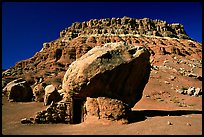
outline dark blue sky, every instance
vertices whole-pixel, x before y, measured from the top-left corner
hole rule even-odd
[[[202,42],[202,2],[143,2],[73,2],[2,2],[2,68],[7,69],[15,65],[15,63],[29,58],[33,56],[36,52],[40,51],[44,42],[48,42],[57,39],[59,36],[60,31],[70,26],[74,22],[78,21],[79,22],[87,21],[91,19],[109,18],[116,17],[121,17],[126,16],[140,19],[146,17],[152,19],[159,19],[167,21],[167,23],[179,23],[183,24],[186,31],[189,36],[197,41]]]

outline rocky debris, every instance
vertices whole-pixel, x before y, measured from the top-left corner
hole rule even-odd
[[[172,81],[174,81],[176,78],[176,76],[170,76],[169,80],[170,79]]]
[[[161,55],[165,55],[168,54],[168,53],[164,47],[160,47],[160,51],[159,49]]]
[[[3,92],[4,94],[8,95],[8,100],[10,101],[21,102],[28,101],[32,101],[33,97],[33,93],[31,88],[28,83],[24,79],[20,78],[15,80],[14,80],[10,82],[4,87]]]
[[[174,125],[169,121],[166,123],[169,125]]]
[[[108,97],[103,97],[93,98],[87,97],[85,104],[86,113],[85,115],[85,119],[91,116],[95,116],[98,119],[106,119],[114,121],[122,121],[124,123],[128,123],[128,116],[131,110],[128,105],[119,100],[115,99],[107,98]]]
[[[197,79],[201,81],[202,81],[202,76],[192,73],[187,73],[189,74],[185,74],[189,77],[196,78]]]
[[[170,82],[166,81],[163,82],[166,84],[170,84]]]
[[[64,98],[65,93],[66,95],[65,90],[61,89],[59,90],[58,91],[59,95],[60,93],[61,98]]]
[[[55,87],[56,86],[50,85],[46,86],[45,88],[44,103],[45,106],[50,105],[52,101],[55,102],[59,102],[62,98],[59,93]]]
[[[181,94],[193,96],[202,96],[202,89],[193,87],[188,87],[190,88],[182,88],[178,90],[175,91],[179,93]]]
[[[149,58],[150,54],[145,47],[137,46],[139,47],[129,45],[129,46],[124,45],[124,43],[110,43],[106,44],[102,47],[97,46],[88,52],[69,66],[69,68],[64,76],[62,87],[66,92],[67,95],[73,93],[77,97],[81,98],[92,97],[97,97],[102,96],[117,99],[122,101],[132,107],[141,99],[143,90],[145,86],[148,81],[150,73],[150,69]],[[110,54],[112,56],[105,56]],[[127,84],[129,86],[123,86]]]
[[[43,102],[44,101],[45,91],[46,83],[39,83],[41,84],[37,84],[33,89],[34,98],[36,99],[33,99],[37,102]]]
[[[11,70],[9,69],[8,69],[3,72],[2,73],[2,77],[9,76],[13,75],[12,74]]]
[[[34,119],[32,118],[27,119],[29,118],[23,118],[22,120],[21,118],[21,123],[24,124],[33,124],[34,123]]]
[[[187,70],[183,68],[179,68],[177,71],[182,75],[185,76],[197,79],[200,81],[202,81],[202,75],[196,74],[191,71],[194,69],[188,70]]]
[[[191,123],[186,123],[187,126],[191,126]]]
[[[39,124],[56,123],[70,123],[70,115],[67,114],[67,105],[68,107],[67,103],[63,102],[60,102],[56,103],[52,102],[50,106],[47,107],[47,109],[39,112],[38,111],[34,119],[35,123]]]

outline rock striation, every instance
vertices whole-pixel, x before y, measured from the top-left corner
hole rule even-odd
[[[122,18],[114,18],[96,19],[92,19],[88,21],[80,22],[76,22],[71,25],[71,26],[60,32],[60,37],[62,37],[66,36],[70,40],[79,36],[81,36],[93,34],[117,34],[115,35],[124,34],[134,34],[145,35],[152,36],[150,35],[157,36],[170,37],[175,38],[186,39],[190,39],[186,33],[182,24],[177,23],[169,24],[165,21],[159,20],[158,19],[154,20],[147,18],[140,19],[132,18],[125,16]]]

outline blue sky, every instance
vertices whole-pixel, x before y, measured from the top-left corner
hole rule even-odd
[[[2,69],[7,69],[13,66],[18,62],[29,58],[33,56],[36,52],[40,51],[44,42],[48,42],[56,39],[59,37],[60,31],[70,26],[74,22],[78,21],[79,22],[87,21],[93,19],[107,18],[128,16],[129,17],[141,19],[145,17],[152,19],[159,19],[167,21],[167,23],[179,23],[183,24],[187,34],[192,38],[202,43],[202,2],[2,2]]]

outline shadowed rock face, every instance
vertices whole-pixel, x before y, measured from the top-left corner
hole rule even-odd
[[[70,65],[64,77],[62,87],[66,92],[68,94],[74,94],[75,97],[83,98],[90,97],[94,98],[101,97],[106,97],[120,100],[132,107],[141,99],[143,90],[145,86],[148,81],[150,72],[149,60],[150,54],[148,50],[145,47],[128,45],[124,43],[120,42],[121,43],[109,43],[104,45],[104,47],[97,46],[88,52]]]
[[[2,92],[8,96],[8,100],[10,101],[21,102],[28,101],[32,101],[33,95],[32,90],[28,83],[24,79],[20,78],[15,80],[14,80],[10,82],[6,85],[2,91],[4,91]]]
[[[59,93],[55,87],[56,86],[50,85],[46,86],[45,89],[44,104],[45,106],[49,105],[53,102],[51,101],[56,102],[57,102],[61,100],[61,97]]]

